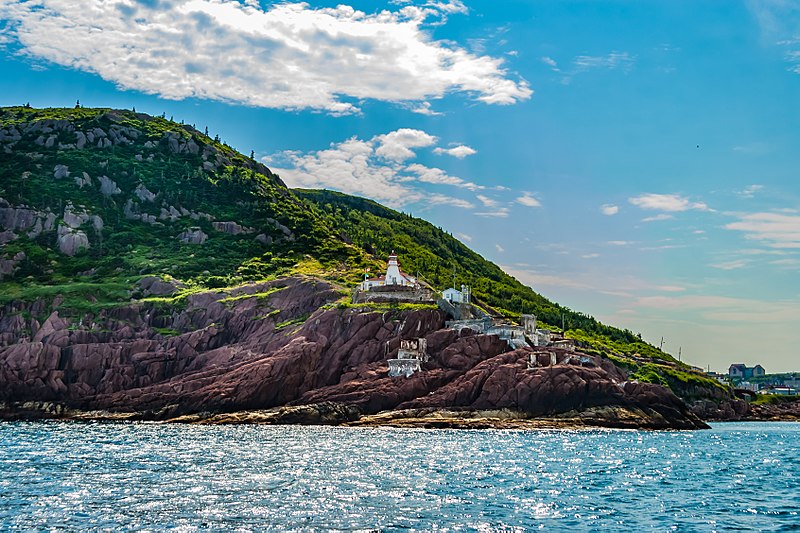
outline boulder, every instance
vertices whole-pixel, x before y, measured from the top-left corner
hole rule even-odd
[[[229,234],[233,235],[237,235],[245,233],[252,233],[254,229],[243,226],[233,221],[225,221],[223,222],[213,222],[212,225],[215,230]]]
[[[103,175],[98,178],[100,183],[100,187],[101,193],[105,196],[110,196],[118,194],[122,192],[114,181],[107,177],[108,176]]]
[[[53,175],[55,179],[59,179],[69,177],[70,173],[68,167],[61,164],[59,164],[54,167]]]
[[[203,232],[199,227],[193,227],[179,234],[177,238],[182,242],[188,244],[202,244],[208,239],[208,235]]]
[[[158,276],[146,276],[139,281],[138,285],[144,296],[164,296],[174,294],[177,289],[186,286],[178,280],[165,280]]]
[[[141,201],[153,202],[156,198],[156,194],[148,190],[146,186],[141,183],[139,183],[135,189],[134,193],[139,199]]]
[[[59,228],[57,240],[57,246],[60,252],[69,256],[73,256],[80,250],[89,248],[89,240],[87,235],[81,230],[75,230],[66,226],[60,226]]]
[[[17,239],[19,237],[11,230],[7,230],[0,232],[0,245],[4,245],[12,241]]]

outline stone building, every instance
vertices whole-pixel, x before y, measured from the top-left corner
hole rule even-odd
[[[421,364],[428,361],[429,357],[427,353],[427,340],[422,338],[407,340],[401,340],[399,349],[396,359],[388,359],[389,372],[389,376],[394,377],[404,376],[409,377],[415,373],[422,370]]]

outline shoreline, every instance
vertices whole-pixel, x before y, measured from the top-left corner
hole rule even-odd
[[[59,404],[27,402],[23,404],[0,406],[0,421],[32,421],[43,420],[89,422],[144,422],[201,425],[321,425],[351,427],[375,427],[449,429],[516,429],[521,430],[552,429],[594,429],[665,430],[686,430],[709,429],[703,420],[668,420],[654,412],[616,406],[607,406],[544,416],[535,416],[507,409],[489,410],[415,409],[386,411],[374,414],[363,414],[351,406],[326,404],[280,407],[272,409],[223,412],[206,412],[169,416],[163,413],[84,410],[68,408]]]
[[[233,426],[238,425],[303,426],[330,426],[358,428],[436,429],[491,430],[553,430],[608,429],[653,431],[687,431],[709,429],[715,424],[738,423],[800,422],[800,418],[794,415],[762,417],[749,416],[733,419],[706,419],[701,421],[708,427],[691,428],[659,427],[607,420],[603,421],[575,415],[567,417],[563,416],[522,418],[496,417],[472,413],[468,416],[443,416],[395,417],[392,411],[375,415],[366,415],[353,421],[292,421],[276,420],[274,413],[259,410],[187,415],[171,418],[157,418],[148,413],[70,410],[61,414],[54,414],[41,411],[1,410],[0,422],[37,422],[136,423]]]
[[[48,420],[98,422],[145,422],[202,425],[323,425],[353,427],[378,427],[448,429],[583,429],[594,428],[660,430],[689,430],[710,428],[709,424],[731,422],[800,422],[800,402],[792,402],[780,406],[750,406],[749,412],[740,416],[725,418],[688,419],[680,418],[669,419],[655,411],[617,405],[592,407],[555,414],[535,416],[524,412],[508,409],[481,410],[450,408],[433,408],[390,410],[367,415],[352,405],[327,402],[317,404],[286,406],[273,408],[216,412],[209,411],[179,414],[179,405],[168,406],[158,411],[119,411],[78,409],[54,402],[14,402],[0,404],[0,421],[25,421]]]

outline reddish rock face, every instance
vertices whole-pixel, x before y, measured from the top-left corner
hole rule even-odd
[[[559,351],[557,365],[529,368],[530,349],[508,351],[506,342],[493,335],[475,335],[471,330],[455,331],[444,329],[445,314],[438,310],[389,311],[325,306],[339,300],[341,293],[325,282],[300,278],[290,278],[238,288],[230,293],[210,292],[190,296],[184,310],[165,313],[138,303],[77,322],[62,319],[56,310],[42,323],[22,318],[25,304],[7,305],[0,315],[0,400],[7,402],[44,401],[59,402],[75,408],[149,413],[157,418],[197,412],[260,409],[287,405],[344,404],[367,414],[393,409],[439,408],[485,410],[510,409],[534,416],[555,414],[599,406],[622,406],[642,409],[684,421],[692,416],[679,399],[666,389],[652,385],[626,383],[624,373],[608,361],[584,356],[580,365],[575,354]],[[396,356],[401,339],[426,338],[430,360],[423,365],[424,371],[407,378],[388,377],[386,360]],[[168,328],[180,334],[163,337],[156,328]],[[540,364],[548,364],[551,357],[538,357]]]

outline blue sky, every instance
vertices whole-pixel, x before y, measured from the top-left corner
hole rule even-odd
[[[325,187],[368,196],[441,226],[542,294],[601,320],[636,331],[689,362],[721,371],[733,362],[762,363],[770,372],[800,370],[800,185],[800,3],[786,0],[736,1],[434,1],[277,3],[227,0],[0,1],[0,104],[73,105],[131,107],[205,127],[242,152],[253,150],[292,185]]]

